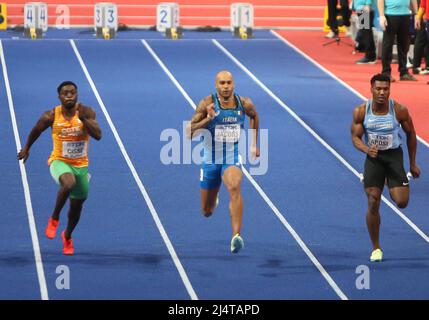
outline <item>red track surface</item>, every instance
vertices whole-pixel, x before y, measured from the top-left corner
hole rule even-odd
[[[254,22],[256,27],[260,27],[319,28],[323,27],[323,19],[325,0],[245,0],[254,5]],[[175,0],[180,6],[180,24],[186,26],[203,26],[207,25],[218,26],[230,26],[230,3],[241,2],[237,0]],[[130,25],[156,25],[156,5],[162,1],[148,0],[144,1],[138,0],[113,0],[118,6],[119,23]],[[93,10],[94,4],[102,1],[98,0],[44,0],[49,6],[48,13],[50,25],[55,25],[57,15],[56,6],[60,4],[70,5],[70,25],[93,25]],[[8,24],[14,25],[23,23],[23,5],[30,0],[8,0]]]
[[[381,72],[381,62],[379,59],[376,65],[356,65],[355,61],[363,56],[360,52],[353,56],[352,52],[353,48],[345,45],[339,45],[334,44],[323,47],[322,45],[328,41],[324,37],[324,33],[315,31],[278,31],[278,33],[325,68],[334,74],[364,96],[370,96],[370,86],[369,81],[372,75]],[[411,82],[397,81],[392,83],[391,92],[391,97],[408,107],[411,113],[416,129],[418,135],[427,142],[429,142],[429,85],[425,84],[429,81],[429,76],[416,76],[419,82]],[[399,80],[399,75],[397,71],[397,65],[392,65],[392,74],[396,80]],[[346,38],[341,41],[351,43],[351,39]]]

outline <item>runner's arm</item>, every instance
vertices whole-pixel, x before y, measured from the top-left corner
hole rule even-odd
[[[254,152],[256,157],[260,156],[260,152],[257,146],[258,137],[259,131],[259,116],[253,103],[250,98],[242,98],[242,101],[245,112],[248,117],[249,117],[250,129],[252,129],[252,142],[251,146],[253,154]]]
[[[190,140],[194,136],[195,132],[200,129],[205,128],[208,124],[213,118],[213,114],[209,114],[208,109],[213,110],[214,114],[213,103],[210,96],[205,98],[205,99],[201,100],[195,111],[190,123],[187,127],[187,136]]]
[[[19,152],[17,156],[18,160],[22,160],[26,161],[29,156],[29,151],[34,142],[38,139],[42,132],[52,125],[54,120],[54,110],[50,110],[43,113],[36,124],[32,129],[29,134],[25,145]]]
[[[96,114],[94,110],[92,108],[84,106],[83,105],[79,103],[78,108],[79,114],[79,118],[84,124],[85,128],[90,136],[97,140],[100,140],[102,136],[101,128],[96,120]]]
[[[399,104],[395,104],[395,108],[396,116],[401,126],[407,137],[407,145],[409,158],[410,170],[414,177],[417,178],[420,174],[420,168],[416,165],[416,161],[417,139],[416,134],[412,119],[407,108]]]
[[[369,154],[371,149],[362,141],[362,138],[364,134],[364,128],[363,123],[365,115],[365,106],[363,105],[359,105],[354,109],[353,114],[353,118],[351,128],[351,132],[352,140],[353,144],[357,149],[366,154]]]

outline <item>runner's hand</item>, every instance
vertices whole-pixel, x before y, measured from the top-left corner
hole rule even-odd
[[[211,120],[213,120],[215,117],[216,116],[214,108],[214,104],[213,103],[211,104],[206,107],[207,113],[207,117]]]
[[[261,156],[260,155],[260,149],[256,146],[251,146],[250,152],[251,150],[251,156],[254,161],[257,157]]]
[[[410,171],[413,176],[413,178],[419,178],[419,177],[421,173],[420,169],[417,165],[413,164],[415,165],[410,165]]]
[[[24,148],[20,150],[17,156],[18,161],[19,160],[23,160],[24,164],[25,163],[29,156],[29,150],[28,150],[25,148]]]
[[[373,145],[368,149],[367,154],[372,158],[376,158],[378,154],[378,150],[377,146]]]

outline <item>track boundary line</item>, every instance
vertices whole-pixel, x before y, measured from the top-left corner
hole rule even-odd
[[[113,134],[123,156],[142,194],[156,225],[165,244],[184,284],[188,293],[192,300],[198,300],[198,296],[193,288],[181,262],[161,222],[158,214],[147,192],[133,163],[128,154],[120,136],[110,116],[90,74],[80,54],[74,41],[70,39],[70,43],[74,52],[99,104]]]
[[[213,40],[213,43],[227,56],[243,71],[252,79],[274,100],[284,109],[306,130],[330,152],[347,168],[360,179],[360,175],[358,171],[351,165],[333,148],[323,139],[304,121],[289,107],[276,95],[245,66],[236,58],[224,47],[216,40]],[[382,195],[382,201],[386,204],[401,218],[419,235],[429,244],[429,237],[415,224],[404,214],[389,201],[386,197]]]
[[[307,256],[320,272],[325,279],[338,296],[343,300],[348,300],[347,296],[342,291],[326,270],[317,259],[297,233],[277,208],[247,170],[243,166],[243,172],[248,179],[285,227],[290,233]],[[142,39],[142,43],[156,61],[188,102],[193,109],[196,110],[196,105],[174,76],[146,41]]]
[[[31,237],[35,261],[41,297],[42,300],[49,300],[47,287],[40,247],[34,215],[31,198],[30,190],[27,177],[26,169],[23,161],[19,161],[19,165],[24,192],[27,214]],[[3,47],[2,40],[0,40],[0,55],[4,79],[8,101],[9,108],[17,152],[19,152],[22,148],[14,109],[14,105],[9,81],[6,62]]]

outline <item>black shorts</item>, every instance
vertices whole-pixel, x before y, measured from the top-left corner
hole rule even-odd
[[[409,181],[405,172],[403,162],[403,151],[401,147],[378,152],[378,156],[374,158],[367,156],[364,168],[364,188],[373,187],[377,187],[382,190],[385,183],[385,179],[387,179],[387,184],[389,188],[408,185]]]

